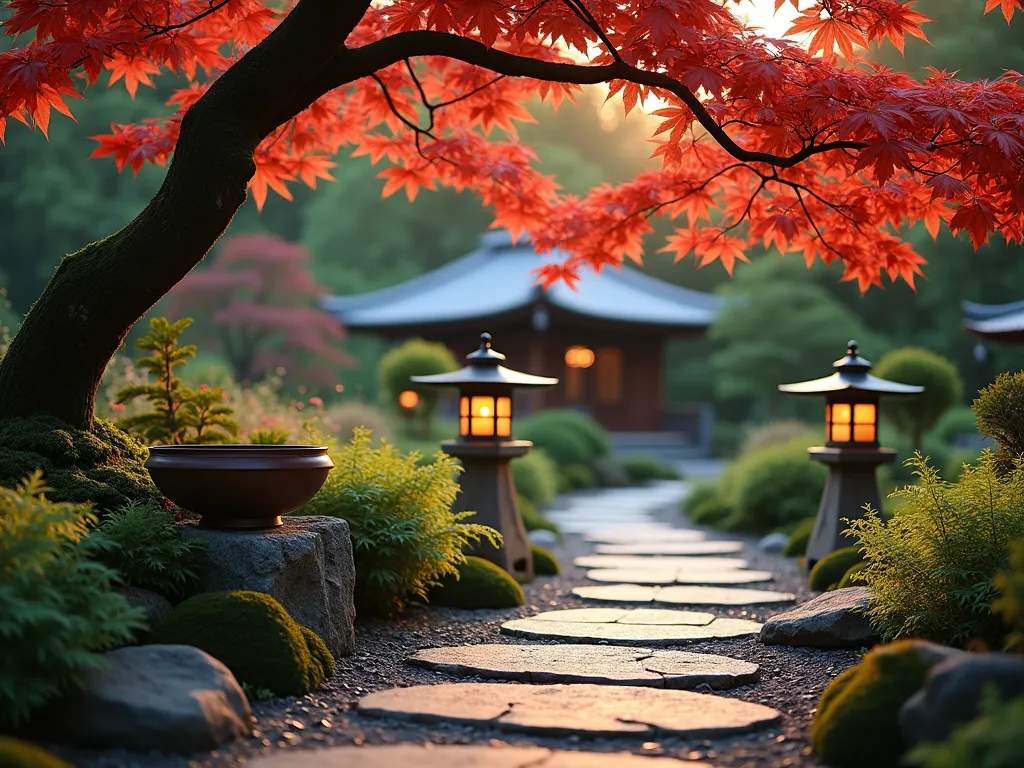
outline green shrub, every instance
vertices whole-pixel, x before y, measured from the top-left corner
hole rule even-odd
[[[560,565],[554,554],[549,550],[532,543],[531,548],[535,574],[541,576],[551,576],[560,574]]]
[[[787,557],[801,557],[805,555],[811,537],[816,523],[816,516],[805,518],[795,525],[789,536],[787,543],[783,551],[783,555]]]
[[[809,585],[811,589],[818,591],[829,591],[836,588],[838,584],[849,569],[863,560],[859,547],[848,547],[831,552],[816,563],[810,572]]]
[[[897,768],[906,747],[900,730],[899,711],[904,702],[920,688],[929,669],[939,659],[928,652],[929,645],[911,640],[872,649],[860,663],[836,678],[824,692],[816,710],[810,731],[813,750],[824,763],[835,768]]]
[[[16,738],[0,735],[0,768],[74,768],[70,764],[42,747]]]
[[[560,534],[558,526],[543,516],[529,500],[519,495],[517,502],[522,520],[527,531],[540,530],[548,530],[557,534]]]
[[[528,499],[538,508],[546,507],[553,502],[558,492],[558,483],[557,466],[543,450],[535,449],[525,455],[512,461],[511,468],[514,482],[517,493]]]
[[[308,627],[298,625],[300,631],[309,651],[312,662],[319,667],[319,674],[322,680],[326,680],[333,676],[336,668],[334,659],[326,644],[319,635]]]
[[[677,480],[681,477],[679,472],[672,466],[655,457],[645,456],[631,456],[623,459],[620,464],[627,474],[632,484],[642,484],[654,480]]]
[[[980,433],[994,441],[998,447],[997,455],[1002,471],[1012,472],[1016,460],[1024,454],[1024,370],[1013,373],[1007,372],[999,374],[994,383],[981,390],[972,407],[977,417],[977,428]]]
[[[978,462],[980,450],[959,449],[950,451],[945,461],[941,474],[948,481],[955,482],[959,480],[964,470],[964,464],[975,464]]]
[[[429,600],[430,604],[467,609],[496,608],[509,608],[524,605],[525,598],[522,588],[514,578],[498,566],[479,557],[469,556],[459,565],[456,573],[446,575],[438,586],[430,591]]]
[[[304,695],[318,688],[325,678],[322,661],[314,660],[322,654],[321,650],[311,651],[302,630],[277,600],[263,593],[247,591],[201,593],[180,603],[156,630],[149,640],[150,644],[179,644],[197,647],[224,663],[238,679],[252,686],[265,688],[278,696]]]
[[[862,582],[858,575],[866,566],[865,561],[859,561],[850,567],[840,580],[837,587],[840,589],[862,585]]]
[[[749,432],[744,439],[739,451],[739,455],[745,455],[760,451],[770,447],[788,446],[798,442],[803,444],[805,448],[823,442],[822,429],[813,427],[805,422],[796,420],[781,420],[766,423]]]
[[[335,465],[320,492],[297,513],[304,515],[327,515],[344,518],[350,525],[355,557],[357,607],[365,612],[383,614],[402,609],[410,598],[425,598],[428,589],[446,574],[453,574],[464,558],[463,551],[467,544],[484,539],[500,547],[500,534],[486,526],[462,522],[473,512],[453,513],[452,505],[460,488],[455,479],[461,468],[453,457],[439,452],[433,464],[418,466],[415,453],[404,456],[386,441],[372,449],[370,432],[358,427],[351,441],[343,447],[332,446],[331,455]]]
[[[597,487],[597,482],[593,472],[589,467],[583,464],[568,464],[560,468],[559,472],[565,479],[570,489],[575,490],[589,490]]]
[[[824,466],[810,459],[804,446],[798,442],[764,448],[739,459],[731,475],[736,485],[722,485],[733,490],[735,517],[730,523],[732,529],[760,533],[798,522],[817,513],[828,472]]]
[[[53,501],[94,504],[99,511],[113,509],[131,500],[157,500],[161,498],[144,466],[149,453],[146,447],[108,422],[96,418],[91,431],[77,429],[47,415],[0,420],[0,485],[13,487],[37,469],[42,469],[49,489],[48,498]]]
[[[882,378],[906,384],[924,387],[924,392],[915,396],[883,398],[880,407],[883,414],[892,425],[910,438],[913,450],[922,450],[924,434],[934,427],[941,416],[961,399],[963,392],[963,382],[954,363],[942,356],[923,348],[905,347],[884,354],[875,366],[874,374]]]
[[[954,406],[945,412],[940,418],[931,431],[931,436],[936,440],[947,445],[956,445],[957,438],[964,435],[978,437],[977,416],[972,408],[965,406]]]
[[[687,493],[680,502],[681,511],[685,514],[689,514],[693,507],[701,504],[706,501],[720,496],[719,486],[717,482],[708,480],[701,480],[692,483]]]
[[[740,425],[723,421],[716,421],[713,428],[711,449],[714,457],[731,459],[737,455],[744,439],[744,428]]]
[[[977,465],[965,471],[957,484],[945,481],[919,456],[909,461],[920,481],[897,492],[906,502],[886,524],[873,511],[865,518],[851,522],[851,534],[858,539],[867,565],[860,575],[874,593],[869,615],[886,639],[918,637],[948,644],[961,644],[978,637],[991,644],[1002,636],[1003,626],[989,606],[995,594],[992,578],[1009,564],[1009,542],[1024,538],[1024,467],[1019,466],[1004,476],[993,453],[984,451]]]
[[[1006,643],[1006,649],[1024,653],[1024,541],[1015,541],[1010,546],[1010,570],[997,574],[993,581],[993,586],[998,592],[998,597],[993,601],[992,608],[1001,616],[1009,631]]]
[[[521,438],[532,441],[535,446],[545,450],[560,467],[572,464],[590,465],[596,458],[611,455],[611,444],[607,432],[587,415],[570,410],[553,409],[540,412],[521,425],[517,430]]]
[[[428,438],[440,392],[438,388],[412,382],[411,376],[432,375],[456,370],[459,366],[451,351],[441,343],[429,342],[422,339],[412,339],[388,351],[381,359],[378,365],[378,373],[382,402],[406,420],[418,415],[422,437]],[[398,403],[399,394],[407,389],[418,393],[419,401],[412,411],[401,408]]]
[[[1021,726],[1024,721],[1024,696],[1002,703],[994,690],[983,697],[980,714],[974,720],[957,728],[945,743],[926,743],[918,746],[907,755],[907,764],[920,766],[924,768],[1019,768],[1024,762],[1024,730]]]
[[[703,499],[688,509],[687,514],[691,522],[698,525],[705,525],[718,528],[723,526],[734,516],[734,508],[728,504],[721,494]]]
[[[606,456],[594,459],[590,466],[597,486],[603,488],[619,488],[628,486],[631,482],[630,477],[621,463],[611,457]]]
[[[89,536],[103,539],[105,544],[98,554],[97,559],[120,573],[125,585],[147,589],[166,596],[180,595],[185,586],[196,577],[195,566],[196,558],[203,545],[199,540],[186,541],[180,538],[174,513],[162,509],[155,504],[132,501],[110,513]]]
[[[276,445],[286,445],[288,442],[289,434],[286,430],[278,428],[262,429],[254,431],[249,434],[249,440],[250,444]]]
[[[88,506],[48,501],[40,472],[34,473],[15,489],[0,487],[0,634],[3,650],[0,654],[0,729],[16,726],[84,671],[101,665],[100,652],[121,643],[130,642],[135,632],[145,628],[143,610],[132,607],[122,595],[113,590],[118,584],[117,572],[93,559],[104,544],[86,534],[95,520]]]

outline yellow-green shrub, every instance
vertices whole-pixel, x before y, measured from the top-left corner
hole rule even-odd
[[[841,589],[851,587],[858,586],[862,583],[857,575],[866,568],[866,563],[859,561],[849,568],[840,580],[837,586]]]
[[[999,613],[1006,625],[1008,632],[1006,642],[1007,650],[1024,651],[1024,540],[1011,543],[1011,569],[996,575],[993,584],[999,594],[993,602],[993,610]]]

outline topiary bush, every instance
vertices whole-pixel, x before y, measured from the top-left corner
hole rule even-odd
[[[439,451],[433,464],[417,465],[417,453],[403,455],[387,442],[373,449],[369,431],[357,427],[351,441],[341,448],[331,442],[330,454],[335,465],[320,492],[296,514],[340,516],[350,524],[357,576],[355,595],[358,609],[371,614],[385,614],[401,610],[410,599],[425,599],[428,590],[444,576],[453,574],[464,559],[463,551],[468,544],[484,539],[500,547],[500,533],[486,526],[464,522],[473,512],[454,513],[451,508],[460,489],[455,479],[462,468],[455,459]]]
[[[949,739],[942,743],[925,743],[914,748],[906,757],[905,764],[931,768],[1019,768],[1024,762],[1024,730],[1021,726],[1024,721],[1024,697],[1003,702],[993,690],[982,698],[980,714],[973,720],[957,728]]]
[[[920,688],[929,669],[942,658],[932,644],[909,640],[875,648],[866,655],[862,661],[833,680],[822,696],[815,713],[810,732],[813,750],[824,763],[835,768],[897,768],[906,749],[899,725],[899,709]]]
[[[571,490],[587,490],[597,488],[597,481],[593,471],[587,466],[583,464],[570,464],[560,467],[559,472]]]
[[[432,375],[456,370],[459,366],[451,351],[444,344],[418,339],[412,339],[388,351],[381,359],[378,365],[378,374],[382,403],[405,419],[411,419],[414,415],[419,417],[420,434],[428,439],[440,393],[437,388],[412,382],[411,376]],[[399,394],[406,390],[412,390],[418,394],[418,403],[411,411],[400,407],[398,400]]]
[[[980,433],[994,441],[998,447],[997,456],[1002,472],[1013,472],[1016,460],[1024,455],[1024,370],[1012,373],[1005,372],[998,375],[994,383],[982,389],[972,406],[977,418],[977,428]]]
[[[558,492],[558,469],[554,461],[541,449],[534,449],[522,457],[512,460],[511,465],[513,479],[517,493],[526,498],[539,509],[545,507],[553,502]]]
[[[682,476],[675,468],[655,457],[645,456],[632,456],[623,458],[621,465],[632,484],[638,485],[657,480],[678,480]]]
[[[782,554],[787,557],[801,557],[805,555],[811,537],[816,523],[816,517],[807,517],[795,525],[789,536],[789,538]]]
[[[0,735],[0,768],[73,768],[73,766],[46,749],[37,745],[12,737]]]
[[[810,572],[809,583],[810,588],[817,591],[829,591],[837,588],[838,584],[849,569],[864,560],[859,547],[848,547],[831,552],[816,563]]]
[[[550,550],[532,543],[531,548],[535,574],[541,576],[551,576],[560,574],[560,565],[554,554]]]
[[[688,509],[687,514],[691,522],[695,524],[721,528],[726,526],[727,522],[733,518],[734,508],[719,494],[712,497],[705,498]]]
[[[33,711],[74,681],[81,672],[101,666],[102,657],[97,653],[130,641],[137,631],[145,629],[144,612],[131,606],[115,589],[118,584],[118,573],[94,559],[103,545],[88,535],[89,525],[96,523],[89,506],[48,501],[40,472],[35,472],[15,489],[0,487],[0,634],[3,650],[0,654],[0,730],[16,726],[27,720]]]
[[[862,583],[858,575],[866,566],[866,562],[860,561],[851,566],[839,581],[837,588],[841,589],[860,585]]]
[[[148,457],[148,449],[126,433],[102,419],[96,419],[92,431],[79,430],[47,415],[0,420],[0,485],[13,487],[38,469],[42,470],[49,490],[46,496],[54,502],[91,503],[99,510],[111,510],[129,501],[159,501],[163,498],[156,489],[143,465]]]
[[[922,450],[924,435],[935,426],[941,416],[961,399],[963,392],[963,383],[955,364],[946,358],[927,349],[911,347],[904,347],[885,354],[874,367],[875,376],[905,384],[923,386],[925,392],[911,397],[883,398],[880,406],[882,413],[895,428],[909,437],[914,450]]]
[[[985,451],[976,465],[967,469],[956,484],[946,481],[919,455],[909,461],[919,481],[896,492],[906,501],[886,524],[874,512],[850,525],[851,534],[858,542],[868,566],[859,575],[874,594],[869,612],[873,622],[887,640],[911,637],[924,638],[947,644],[963,644],[977,638],[991,645],[1001,640],[1005,627],[989,606],[996,594],[992,579],[1009,565],[1009,543],[1024,538],[1024,466],[1019,465],[1005,476],[993,452]]]
[[[130,501],[109,514],[99,526],[90,533],[91,538],[101,539],[102,543],[97,555],[97,559],[119,572],[126,586],[143,588],[169,597],[180,595],[184,589],[196,576],[196,559],[203,546],[202,540],[181,540],[174,521],[175,515],[151,503]]]
[[[731,529],[759,533],[770,531],[802,520],[817,513],[828,472],[822,464],[812,461],[801,443],[790,443],[760,450],[747,455],[738,461],[724,488],[730,488],[734,504],[734,516],[729,522]]]
[[[521,438],[532,441],[535,446],[545,450],[560,467],[571,464],[590,465],[596,458],[611,455],[611,442],[606,431],[586,414],[564,409],[551,409],[540,412],[521,425],[517,430]]]
[[[179,644],[197,647],[224,663],[238,680],[254,687],[265,688],[278,696],[300,696],[315,690],[325,679],[323,653],[327,648],[311,650],[306,638],[311,631],[304,633],[279,602],[264,593],[248,591],[205,592],[179,603],[148,640],[150,644]]]
[[[519,495],[517,502],[522,520],[527,531],[540,530],[547,530],[560,535],[559,527],[554,523],[543,516],[529,500]]]
[[[457,573],[446,575],[438,586],[432,589],[429,595],[429,603],[436,605],[466,609],[499,608],[509,608],[524,605],[525,598],[522,588],[514,578],[498,566],[482,558],[469,556],[458,566]]]

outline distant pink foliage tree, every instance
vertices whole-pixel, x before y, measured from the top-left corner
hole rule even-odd
[[[326,292],[314,279],[310,271],[311,256],[303,246],[268,234],[227,237],[207,268],[191,272],[170,291],[168,312],[175,316],[191,315],[197,320],[197,328],[206,331],[229,363],[237,380],[255,382],[277,367],[284,367],[289,377],[307,384],[326,384],[334,382],[336,366],[352,367],[357,363],[339,347],[345,336],[343,328],[332,316],[317,306],[318,298]]]

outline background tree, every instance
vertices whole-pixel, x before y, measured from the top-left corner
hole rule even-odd
[[[272,369],[283,367],[287,373],[301,381],[334,385],[337,365],[351,366],[355,361],[339,348],[344,335],[341,325],[316,304],[325,291],[310,275],[310,254],[303,246],[268,235],[226,237],[207,269],[194,270],[170,292],[167,312],[173,316],[192,315],[196,317],[199,341],[213,341],[213,348],[227,358],[236,381],[257,381]]]
[[[894,381],[924,387],[924,392],[915,396],[903,398],[883,398],[881,404],[883,413],[896,429],[909,437],[913,450],[921,450],[925,434],[934,426],[945,412],[960,401],[963,391],[963,382],[955,366],[951,361],[929,350],[920,348],[900,348],[883,355],[878,361],[873,372],[877,376]]]
[[[459,366],[450,350],[442,344],[418,339],[413,339],[391,349],[381,360],[378,368],[381,396],[384,405],[398,413],[407,423],[411,423],[415,416],[419,416],[420,434],[425,438],[429,438],[438,400],[441,393],[437,388],[414,383],[409,377],[442,373],[456,370]],[[417,393],[417,401],[412,408],[402,406],[399,402],[400,393],[407,390]]]

